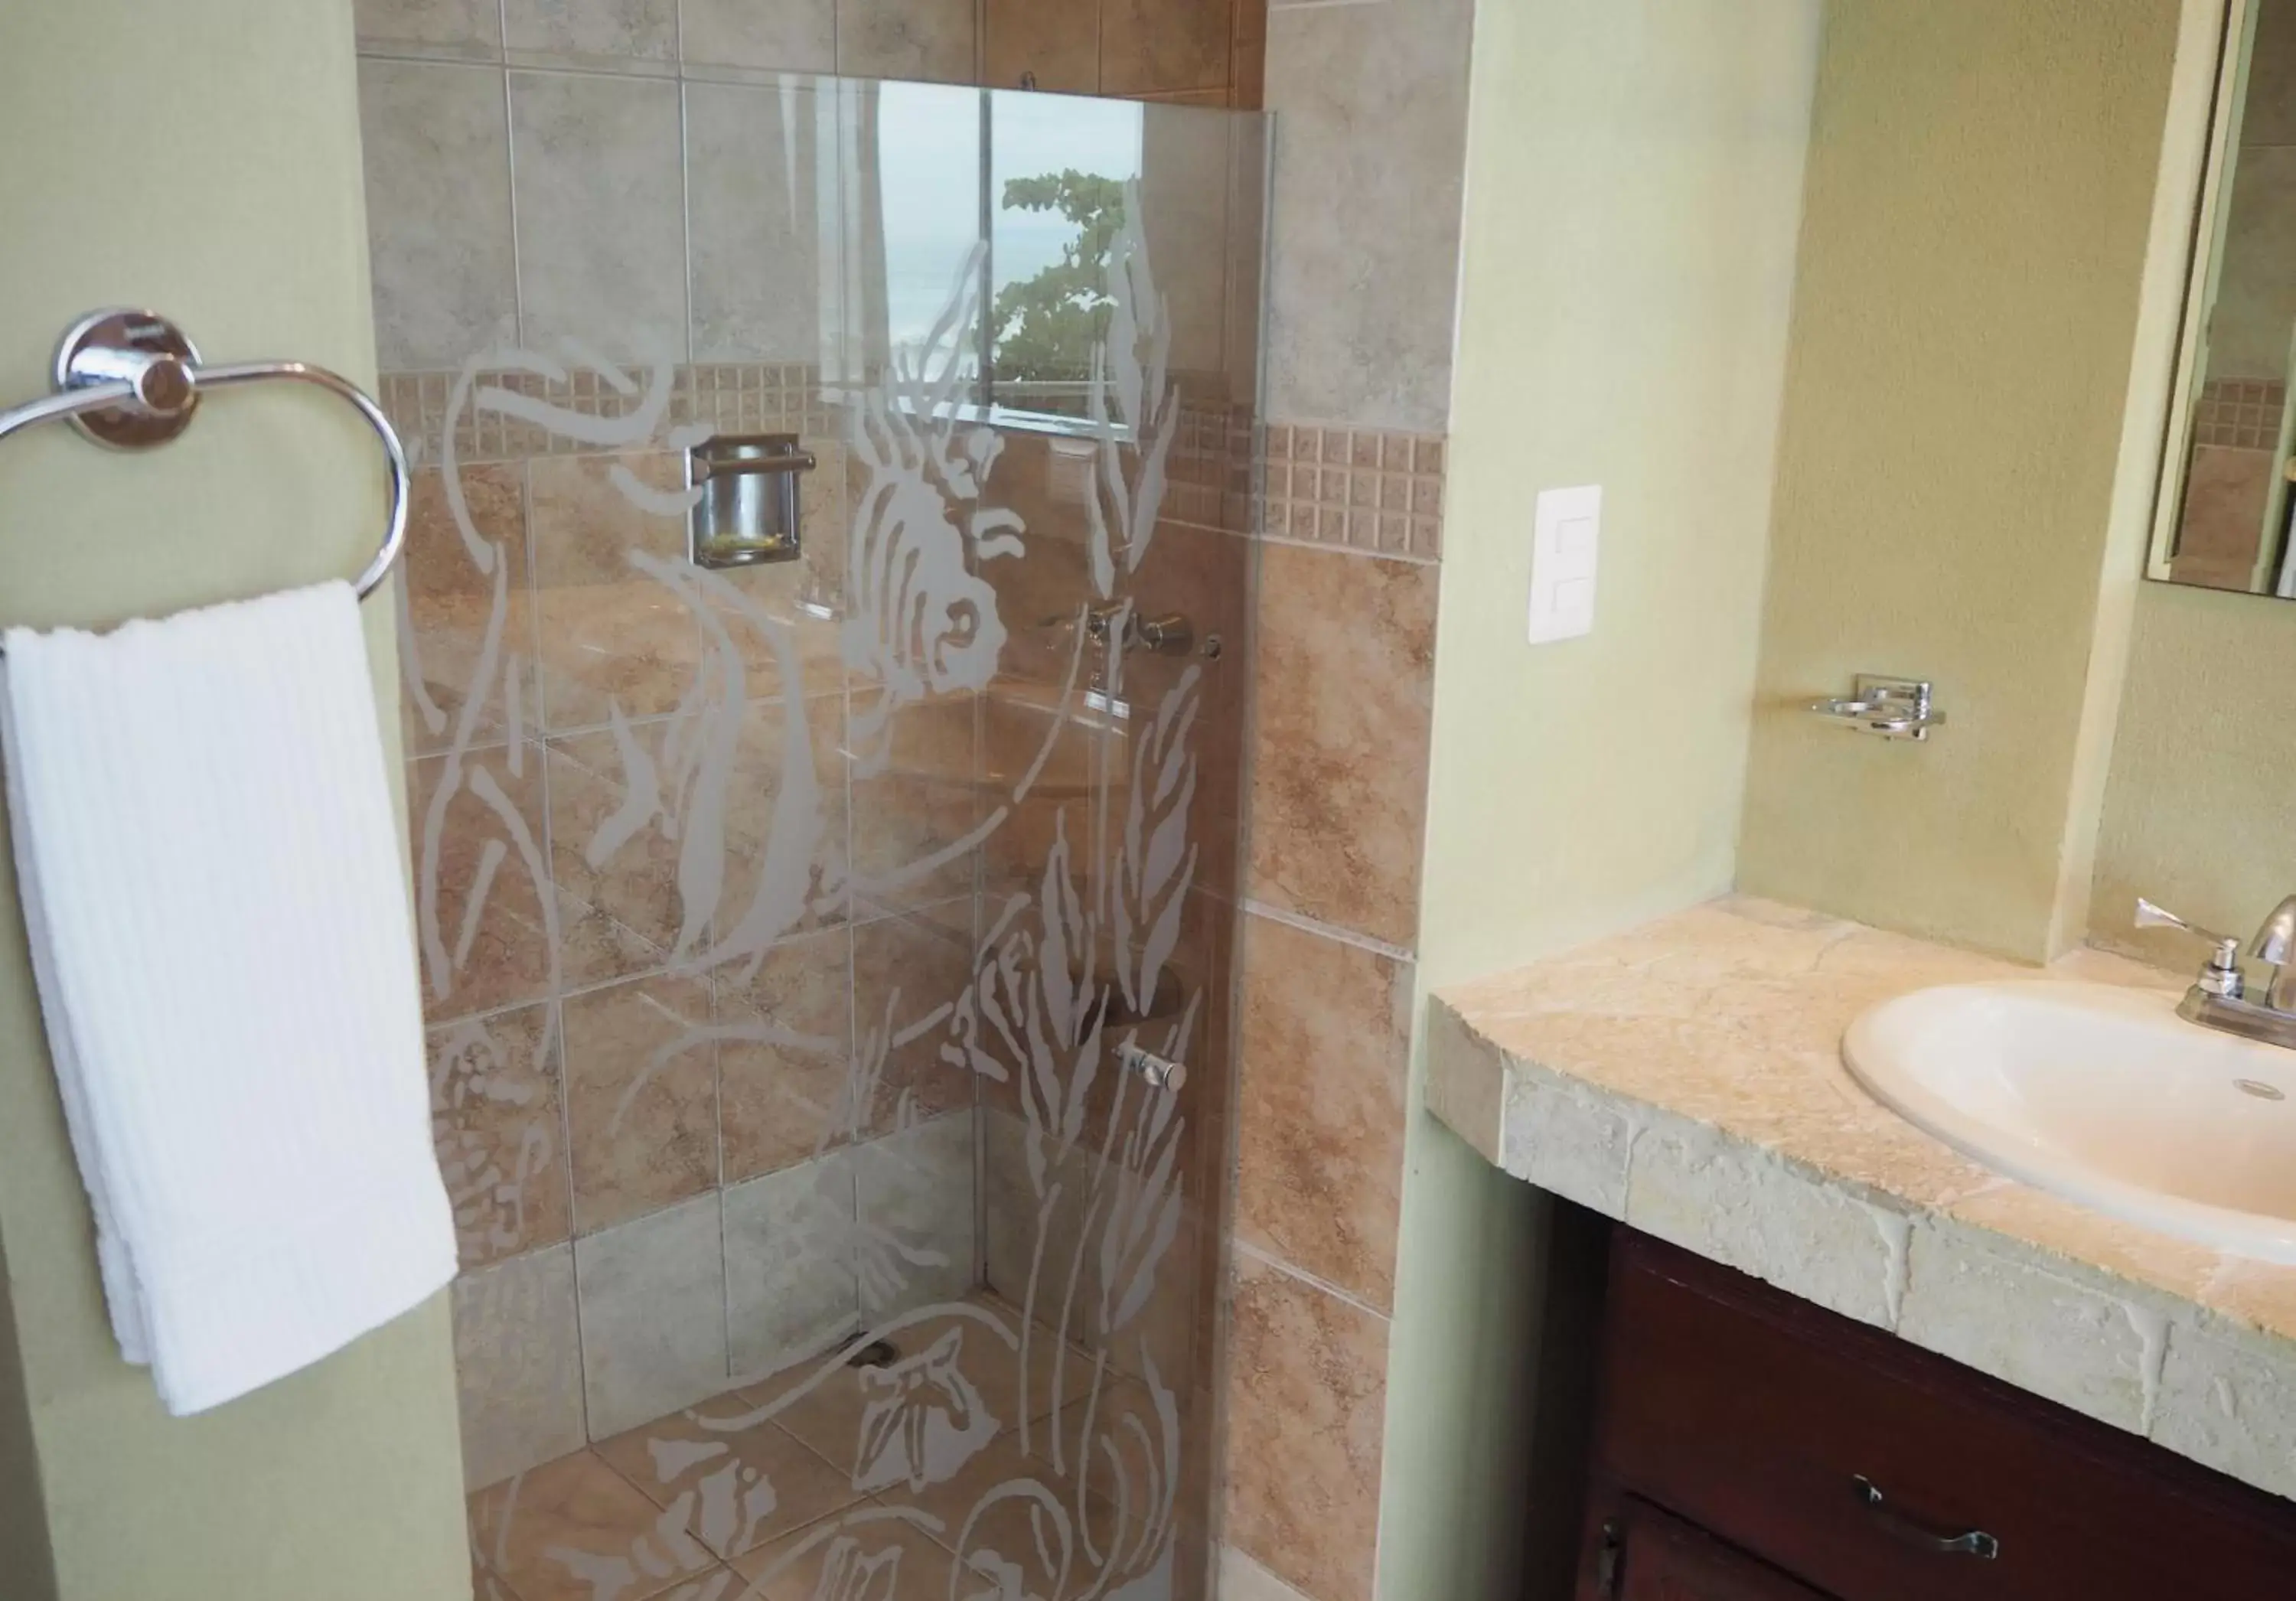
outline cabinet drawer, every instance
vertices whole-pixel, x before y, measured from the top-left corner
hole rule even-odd
[[[2043,1597],[2102,1601],[2239,1601],[2296,1592],[2296,1510],[2132,1438],[1643,1236],[1620,1232],[1606,1318],[1603,1409],[1596,1453],[1602,1474],[1847,1601],[2032,1601]]]

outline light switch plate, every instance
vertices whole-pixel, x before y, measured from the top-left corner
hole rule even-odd
[[[1545,489],[1537,497],[1527,636],[1532,645],[1587,636],[1593,628],[1602,497],[1600,485]]]

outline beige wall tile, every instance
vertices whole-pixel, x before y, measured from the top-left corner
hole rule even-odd
[[[1231,0],[1101,0],[1101,91],[1114,94],[1226,87],[1232,31]]]
[[[985,0],[984,85],[997,88],[1020,87],[1024,75],[1033,74],[1036,89],[1091,94],[1100,87],[1099,47],[1101,25],[1098,7],[1089,0]]]
[[[514,188],[523,339],[545,349],[570,335],[609,357],[676,362],[686,356],[687,309],[679,90],[675,83],[621,77],[520,71],[509,74],[511,123],[516,151]]]
[[[857,1094],[865,1094],[872,1131],[884,1132],[908,1122],[972,1104],[975,1075],[941,1058],[947,1013],[972,981],[974,967],[970,899],[916,915],[887,917],[856,927],[854,940]]]
[[[452,513],[439,469],[419,470],[414,476],[400,571],[406,605],[401,616],[402,735],[409,755],[502,739],[513,723],[530,727],[538,720],[531,622],[532,602],[522,470],[513,463],[463,466],[458,476],[466,514],[490,571],[482,571]]]
[[[1235,1259],[1226,1419],[1228,1449],[1226,1536],[1230,1544],[1317,1601],[1369,1601],[1373,1589],[1383,1426],[1388,1330],[1386,1321],[1246,1254]]]
[[[625,981],[570,998],[562,1005],[577,1230],[590,1233],[708,1190],[718,1181],[714,1047],[706,1037],[710,1014],[709,987],[701,980],[658,976]]]
[[[975,70],[975,0],[837,0],[837,70],[842,75],[957,83],[972,83]]]
[[[835,0],[682,0],[680,40],[683,59],[693,63],[776,69],[783,71],[830,73],[835,70]]]
[[[849,896],[842,873],[849,851],[848,765],[843,748],[843,697],[832,694],[802,703],[806,718],[800,737],[792,741],[791,707],[770,702],[745,707],[723,798],[721,887],[714,914],[716,936],[720,941],[748,938],[753,915],[767,921],[767,935],[784,927],[792,932],[844,920]],[[809,870],[800,887],[808,899],[801,915],[784,924],[788,910],[778,898],[792,892],[767,880],[776,868],[775,846]],[[714,826],[700,807],[689,806],[685,831],[705,831]],[[809,858],[800,856],[801,829],[814,828]]]
[[[714,977],[724,1178],[729,1184],[794,1165],[844,1141],[851,1022],[850,932],[841,928],[781,941],[767,953],[752,977],[742,965],[719,970]],[[747,1031],[751,1038],[729,1038],[726,1031]]]
[[[820,359],[816,94],[808,85],[787,83],[774,88],[695,83],[685,86],[688,224],[691,235],[693,358],[698,362],[809,362]],[[804,491],[816,491],[828,475],[817,473],[800,483]],[[752,8],[744,16],[780,18],[783,10]],[[828,41],[824,31],[818,70],[828,70]],[[783,70],[815,70],[809,62],[780,62]],[[818,7],[824,30],[829,19],[827,0]]]
[[[378,364],[384,369],[453,366],[484,348],[514,324],[518,300],[512,223],[510,161],[502,75],[496,70],[448,63],[363,61],[359,64],[360,115]]]
[[[725,1261],[718,1195],[712,1194],[576,1242],[574,1248],[580,1301],[588,1424],[592,1438],[600,1440],[718,1393],[728,1388]]]
[[[1470,0],[1430,0],[1430,4],[1283,7],[1269,12],[1265,103],[1279,114],[1269,283],[1269,410],[1272,415],[1431,431],[1446,425],[1460,231]]]
[[[684,521],[646,511],[615,485],[617,468],[652,489],[668,489],[681,481],[681,465],[671,452],[647,452],[617,456],[551,456],[529,462],[530,523],[537,593],[539,670],[545,718],[554,731],[604,725],[614,707],[633,718],[666,713],[677,706],[699,661],[700,630],[693,612],[671,589],[631,567],[627,554],[636,549],[673,562],[684,560]]]
[[[572,1250],[563,1244],[463,1275],[454,1285],[452,1297],[466,1484],[479,1490],[582,1447],[585,1440],[585,1410]]]
[[[1386,1311],[1391,1307],[1402,1170],[1412,972],[1411,965],[1262,917],[1248,917],[1244,938],[1242,1066],[1235,1227],[1241,1237]]]
[[[675,783],[675,775],[663,772],[670,724],[655,720],[616,734],[603,732],[565,736],[549,742],[547,765],[554,874],[560,889],[611,918],[667,956],[678,948],[685,913],[677,872],[684,839],[657,815],[627,833],[621,815],[631,793]]]
[[[1407,948],[1416,937],[1418,866],[1424,813],[1437,583],[1434,568],[1269,545],[1262,556],[1250,833],[1250,894],[1269,905]]]
[[[419,759],[407,763],[410,842],[427,1018],[433,1022],[542,998],[549,989],[552,965],[550,926],[544,909],[551,892],[549,869],[541,847],[545,834],[540,748],[524,744]]]
[[[357,39],[362,47],[400,48],[414,46],[477,56],[499,55],[502,43],[499,0],[355,0],[353,10]]]
[[[433,1133],[441,1170],[454,1204],[462,1262],[466,1268],[563,1241],[570,1235],[570,1198],[555,1033],[547,1003],[433,1028],[429,1036]]]
[[[975,1260],[975,1123],[969,1107],[857,1145],[851,1153],[863,1244],[859,1263],[864,1318],[873,1326],[904,1311],[964,1296],[980,1284]]]
[[[736,1379],[744,1383],[769,1375],[832,1348],[858,1330],[862,1318],[854,1254],[856,1202],[851,1152],[841,1149],[764,1177],[728,1186],[724,1193],[730,1360]]]
[[[954,694],[885,711],[884,692],[856,688],[851,699],[852,743],[857,758],[851,782],[852,858],[860,899],[881,907],[906,909],[973,891],[974,852],[961,852],[927,872],[910,869],[964,839],[979,823],[984,797],[978,782],[980,750],[975,697]]]
[[[677,54],[678,0],[504,0],[504,42],[509,48],[611,61],[620,57],[669,62]]]

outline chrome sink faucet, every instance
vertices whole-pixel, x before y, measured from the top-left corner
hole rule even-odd
[[[2137,928],[2173,927],[2207,941],[2212,948],[2202,972],[2177,1007],[2179,1015],[2203,1026],[2272,1045],[2296,1049],[2296,894],[2284,898],[2260,926],[2248,948],[2248,954],[2271,969],[2273,974],[2262,998],[2251,999],[2241,962],[2241,941],[2198,926],[2139,897],[2133,923]]]

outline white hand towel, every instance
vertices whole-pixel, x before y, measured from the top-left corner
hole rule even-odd
[[[7,629],[0,722],[20,899],[69,1132],[90,1200],[112,1327],[127,1360],[150,1366],[164,1404],[178,1416],[216,1406],[308,1365],[411,1308],[446,1285],[456,1269],[453,1219],[432,1147],[419,988],[391,797],[355,595],[340,582],[125,626],[108,635]]]

